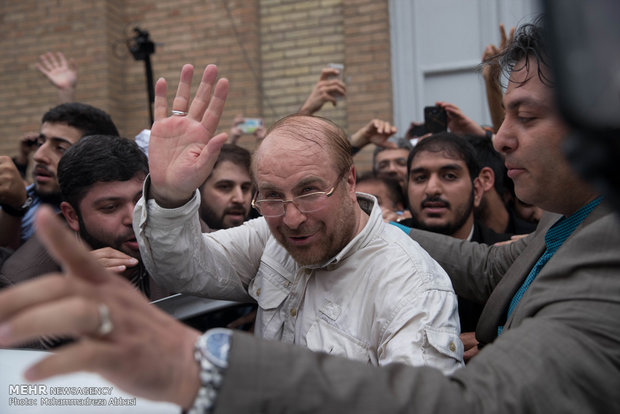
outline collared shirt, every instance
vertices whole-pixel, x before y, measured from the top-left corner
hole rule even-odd
[[[26,212],[22,218],[21,223],[21,244],[22,244],[33,236],[34,232],[34,222],[35,214],[38,208],[41,204],[41,199],[35,191],[35,184],[33,183],[26,187],[27,196],[32,198],[32,202],[29,208]]]
[[[32,201],[29,208],[21,219],[21,226],[20,245],[24,244],[25,242],[33,236],[35,231],[34,224],[34,220],[36,215],[36,211],[42,203],[41,199],[35,190],[35,183],[26,186],[27,197],[31,197]],[[59,205],[51,205],[56,212],[60,212]]]
[[[546,250],[535,264],[523,283],[514,296],[507,311],[507,318],[510,316],[525,293],[543,267],[574,231],[585,219],[592,211],[597,206],[601,203],[603,197],[597,197],[570,216],[566,217],[564,216],[558,219],[547,231],[545,235],[545,242]],[[498,326],[498,336],[502,331],[504,326]]]
[[[459,339],[459,327],[456,296],[446,273],[421,247],[400,230],[383,222],[380,208],[373,197],[358,194],[358,203],[370,216],[367,225],[337,255],[324,263],[310,266],[300,266],[271,234],[264,218],[249,221],[238,227],[206,234],[201,234],[198,220],[199,192],[185,205],[175,209],[163,209],[153,200],[139,200],[134,213],[134,224],[143,259],[150,274],[171,290],[214,298],[244,301],[253,298],[259,305],[254,333],[259,337],[307,346],[312,350],[343,356],[377,365],[400,362],[416,365],[432,365],[449,374],[462,365],[463,346]],[[147,181],[144,194],[149,194]]]

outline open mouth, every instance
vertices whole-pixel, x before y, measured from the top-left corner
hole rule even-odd
[[[33,175],[36,181],[47,181],[51,180],[53,176],[47,169],[39,167],[38,167],[33,171]]]
[[[133,237],[124,241],[123,244],[124,244],[131,249],[137,251],[139,250],[139,246],[135,237]]]

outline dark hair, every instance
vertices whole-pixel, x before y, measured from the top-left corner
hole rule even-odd
[[[508,181],[507,172],[502,156],[495,150],[491,139],[486,136],[474,135],[465,135],[464,138],[471,144],[475,151],[476,156],[480,169],[484,167],[488,167],[492,169],[495,176],[494,187],[500,197],[503,197],[505,190],[506,192],[505,183]]]
[[[251,177],[251,153],[246,149],[241,147],[234,144],[224,144],[221,148],[218,158],[213,168],[212,173],[217,167],[220,162],[228,161],[243,168],[248,171]]]
[[[62,123],[75,128],[82,132],[82,137],[90,135],[104,135],[119,136],[119,133],[110,116],[102,110],[83,103],[73,102],[59,105],[51,109],[43,115],[41,123]]]
[[[394,204],[401,203],[403,206],[406,205],[405,198],[400,185],[398,181],[393,179],[377,177],[375,173],[371,171],[367,171],[356,178],[356,184],[365,183],[382,183],[386,186],[391,200]]]
[[[472,181],[479,175],[480,168],[475,155],[475,151],[471,144],[461,137],[455,134],[448,132],[441,132],[419,141],[410,153],[407,162],[407,171],[410,171],[413,158],[419,153],[424,151],[431,152],[444,152],[449,158],[458,159],[464,161],[468,169],[470,177]]]
[[[94,135],[83,138],[75,144],[68,148],[60,160],[58,167],[58,179],[63,199],[79,212],[79,204],[92,185],[98,182],[127,181],[131,179],[138,173],[148,174],[148,161],[146,156],[140,149],[136,143],[130,140],[116,136],[102,135]]]
[[[515,70],[525,69],[529,75],[530,70],[529,63],[529,59],[533,58],[537,64],[537,75],[542,83],[549,87],[553,87],[553,82],[550,76],[551,61],[545,34],[545,29],[543,25],[543,17],[539,16],[533,23],[524,24],[518,27],[514,35],[513,41],[507,45],[505,49],[496,56],[489,59],[486,63],[497,64],[500,66],[504,79],[509,79],[511,73]],[[523,60],[523,66],[516,67]]]
[[[373,152],[373,156],[372,167],[375,174],[377,173],[376,166],[376,162],[377,154],[383,151],[393,149],[406,149],[407,151],[411,151],[413,147],[409,139],[401,137],[391,137],[386,141],[396,144],[396,148],[389,148],[378,146],[376,146]]]

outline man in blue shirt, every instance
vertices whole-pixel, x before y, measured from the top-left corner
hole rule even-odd
[[[4,182],[12,185],[0,185],[0,246],[16,249],[34,234],[33,224],[35,213],[41,203],[51,204],[55,209],[59,211],[60,197],[60,189],[56,174],[59,161],[65,151],[84,136],[98,134],[118,136],[118,130],[107,113],[90,105],[75,102],[58,105],[44,114],[35,152],[33,158],[35,164],[33,173],[34,183],[24,189],[17,167],[8,163],[2,163],[2,171]]]

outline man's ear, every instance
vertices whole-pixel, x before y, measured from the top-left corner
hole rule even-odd
[[[77,213],[73,207],[67,202],[63,201],[60,205],[61,211],[67,222],[70,228],[75,232],[79,232],[80,227],[78,218]]]
[[[355,193],[356,185],[356,172],[355,167],[353,164],[346,176],[347,182],[347,184],[353,194]]]
[[[491,190],[493,188],[495,179],[494,172],[490,167],[483,167],[480,171],[478,177],[477,177],[484,192]]]
[[[473,186],[474,198],[473,202],[474,208],[476,208],[480,206],[482,198],[485,192],[484,187],[483,180],[480,179],[480,177],[476,177],[473,182]]]

